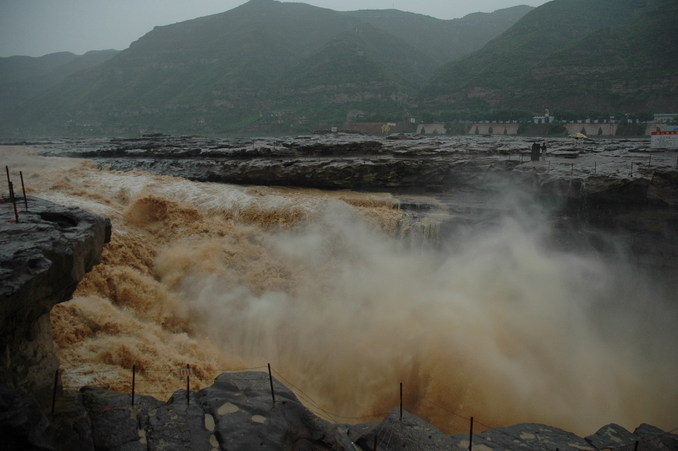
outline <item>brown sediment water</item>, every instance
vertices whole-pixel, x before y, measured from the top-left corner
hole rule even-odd
[[[393,195],[212,184],[133,172],[99,171],[92,162],[70,159],[45,159],[23,148],[2,148],[2,157],[21,165],[29,193],[59,203],[78,206],[112,218],[113,236],[102,255],[102,263],[86,276],[71,301],[55,306],[50,316],[66,385],[92,384],[120,391],[131,390],[130,368],[135,365],[139,375],[137,393],[165,398],[183,386],[181,368],[191,365],[191,389],[207,387],[220,372],[251,368],[266,371],[267,362],[315,412],[339,422],[373,421],[399,404],[399,383],[403,383],[405,408],[447,432],[465,432],[471,415],[487,427],[538,421],[586,435],[613,421],[631,429],[643,422],[671,428],[674,424],[678,393],[674,379],[678,365],[672,354],[676,335],[657,306],[642,310],[647,318],[639,319],[638,295],[650,306],[655,295],[640,281],[621,290],[622,275],[601,260],[551,249],[542,243],[543,235],[509,218],[490,230],[470,234],[450,252],[403,246],[396,235],[403,215]]]

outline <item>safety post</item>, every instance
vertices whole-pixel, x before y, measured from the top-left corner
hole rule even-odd
[[[186,366],[187,371],[186,382],[186,391],[187,405],[190,404],[190,366],[188,363]]]
[[[574,163],[571,163],[571,173],[570,175],[572,178],[573,174]]]
[[[631,161],[630,172],[630,177],[633,177],[633,167],[634,163],[632,162]]]
[[[269,362],[267,365],[268,366],[268,370],[270,386],[273,404],[275,404],[275,397],[273,385],[273,381],[272,377],[271,366]]]
[[[471,416],[470,420],[470,424],[469,443],[469,451],[473,450],[472,449],[473,430],[474,420],[473,416]]]
[[[132,370],[132,386],[131,403],[132,407],[134,407],[135,395],[135,381],[136,365],[133,365]]]
[[[51,408],[51,414],[54,415],[55,410],[56,396],[58,385],[58,379],[59,369],[55,370],[54,380],[53,389],[52,403]]]
[[[25,210],[28,211],[28,206],[26,193],[25,188],[24,180],[23,175],[21,170],[20,172],[20,176],[22,188],[23,196],[24,198]]]
[[[10,183],[11,185],[11,180],[8,166],[6,166],[6,174],[8,185],[8,190],[11,190]]]
[[[400,386],[400,413],[399,418],[402,423],[403,413],[403,384],[401,381]]]
[[[11,201],[13,205],[15,216],[15,220],[18,224],[19,220],[18,212],[16,204],[16,198],[14,193],[13,184],[10,180],[9,184]]]
[[[652,162],[652,154],[650,154],[649,157],[648,166],[651,166]]]
[[[594,160],[594,174],[597,174],[597,162],[598,161]]]

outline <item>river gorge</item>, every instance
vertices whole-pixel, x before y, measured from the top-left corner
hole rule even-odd
[[[71,301],[55,305],[50,316],[65,387],[89,385],[129,393],[131,366],[139,371],[138,393],[165,399],[181,386],[180,369],[190,364],[192,391],[209,386],[219,373],[271,366],[315,414],[334,422],[375,422],[397,404],[398,385],[402,382],[405,408],[448,434],[466,431],[469,416],[493,427],[525,422],[545,423],[585,435],[612,421],[630,429],[643,421],[669,429],[675,426],[676,384],[676,285],[678,194],[674,152],[650,153],[646,141],[586,143],[552,139],[546,159],[529,162],[528,143],[516,138],[436,139],[297,138],[224,143],[162,137],[135,141],[56,142],[0,148],[7,166],[23,171],[28,194],[110,218],[113,232],[99,263],[80,283]]]

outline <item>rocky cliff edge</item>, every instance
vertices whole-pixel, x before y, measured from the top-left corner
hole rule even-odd
[[[16,199],[16,209],[9,196],[5,195],[0,200],[0,347],[0,381],[10,387],[31,392],[43,406],[51,396],[53,381],[58,362],[54,353],[49,311],[56,304],[70,299],[79,281],[99,260],[103,246],[111,239],[111,224],[109,219],[75,208],[67,207],[29,196]]]

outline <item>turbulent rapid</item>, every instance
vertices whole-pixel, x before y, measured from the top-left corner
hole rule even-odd
[[[612,421],[631,429],[643,422],[674,428],[678,402],[675,311],[664,295],[623,263],[587,253],[576,253],[549,245],[550,225],[546,215],[513,213],[485,226],[458,230],[457,238],[427,246],[403,239],[405,216],[395,195],[199,183],[173,177],[98,169],[94,163],[84,160],[41,157],[27,148],[3,148],[3,159],[25,175],[28,194],[66,205],[74,205],[111,218],[114,232],[98,266],[85,277],[72,300],[54,307],[51,316],[65,386],[97,385],[124,392],[131,390],[130,370],[134,364],[139,374],[138,392],[164,398],[183,386],[178,369],[191,365],[193,391],[209,385],[219,373],[253,368],[265,371],[267,362],[309,408],[336,422],[364,422],[377,419],[397,405],[399,384],[403,383],[405,408],[447,432],[464,432],[470,415],[489,427],[525,422],[543,423],[587,434]],[[432,215],[420,221],[436,222]]]

